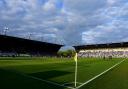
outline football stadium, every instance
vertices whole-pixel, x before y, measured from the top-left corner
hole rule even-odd
[[[128,0],[0,0],[0,89],[128,89]]]
[[[74,46],[74,47],[78,53],[77,66],[77,79],[75,82],[75,62],[73,57],[58,57],[57,55],[57,51],[64,45],[60,45],[42,42],[31,40],[14,37],[2,35],[0,35],[0,42],[1,40],[0,49],[1,51],[0,56],[1,54],[0,61],[0,77],[1,81],[0,84],[1,89],[55,89],[103,89],[101,88],[108,89],[127,89],[128,87],[127,82],[128,84],[128,75],[127,77],[128,69],[127,71],[128,64],[127,60],[128,56],[128,44],[127,42],[123,43],[119,43],[99,44],[88,45]],[[76,85],[75,87],[75,83],[76,81]]]

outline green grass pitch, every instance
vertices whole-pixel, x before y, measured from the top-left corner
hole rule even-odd
[[[75,63],[73,59],[63,58],[45,58],[37,57],[29,58],[25,57],[27,58],[0,58],[0,89],[73,89],[74,85],[74,77]],[[127,59],[119,65],[114,68],[106,73],[102,75],[85,85],[79,88],[80,89],[128,89],[128,61]],[[110,60],[105,60],[98,58],[79,58],[78,63],[78,71],[77,86],[79,86],[92,78],[106,70],[122,60],[124,59],[117,58]]]

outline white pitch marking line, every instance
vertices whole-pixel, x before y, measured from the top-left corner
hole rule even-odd
[[[59,84],[51,81],[49,81],[39,78],[27,75],[23,73],[15,72],[22,75],[23,76],[35,79],[41,81],[51,84],[58,86],[67,88],[72,89],[76,89],[74,87],[70,87]]]
[[[49,81],[39,78],[31,76],[25,75],[24,73],[24,77],[25,76],[38,80],[48,83],[58,86],[59,86],[71,89],[75,89],[76,88],[66,86],[53,82]]]
[[[103,72],[97,75],[84,83],[74,89],[78,89],[92,81],[104,74],[106,73],[120,64],[124,61],[125,61],[125,59],[121,61],[116,64]]]

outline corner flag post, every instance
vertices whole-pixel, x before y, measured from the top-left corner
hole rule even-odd
[[[74,58],[75,62],[75,88],[77,85],[77,53],[76,53]]]

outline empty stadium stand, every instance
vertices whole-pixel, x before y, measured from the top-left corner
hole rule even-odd
[[[15,37],[10,36],[0,35],[0,51],[1,55],[2,53],[6,54],[4,53],[9,53],[14,54],[12,53],[19,54],[25,54],[36,55],[49,56],[53,56],[57,54],[57,52],[63,45],[54,44],[45,42],[38,41],[26,39]]]
[[[128,59],[128,42],[123,42],[121,43],[114,43],[100,44],[86,45],[78,46],[74,46],[78,53],[78,56],[81,57],[96,57],[107,58],[105,57],[109,58],[108,57],[120,58],[118,57],[125,58],[127,57]]]
[[[95,49],[108,48],[119,48],[124,47],[122,48],[127,47],[128,47],[128,42],[122,42],[118,43],[110,43],[102,44],[98,44],[86,45],[74,46],[74,48],[78,51],[83,50],[86,49],[84,50],[89,49]]]

